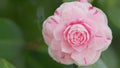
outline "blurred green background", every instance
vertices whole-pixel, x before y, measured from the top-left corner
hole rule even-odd
[[[63,2],[67,1],[71,1],[69,0],[27,0],[0,0],[0,59],[1,57],[0,64],[0,68],[15,68],[13,67],[20,68],[74,68],[74,65],[70,65],[68,66],[57,63],[48,55],[46,43],[45,45],[42,35],[42,24],[43,22],[48,16],[53,15],[54,12],[56,8],[60,6]],[[107,15],[109,20],[109,25],[111,28],[113,32],[113,41],[109,49],[102,54],[101,58],[96,64],[92,65],[89,67],[78,67],[81,68],[120,68],[120,26],[120,4],[120,0],[90,0],[90,1],[94,6],[98,7],[104,11]],[[8,67],[5,66],[8,65]]]

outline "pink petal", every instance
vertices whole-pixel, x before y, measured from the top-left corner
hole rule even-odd
[[[70,56],[71,56],[71,54],[65,53],[64,54],[61,50],[61,47],[59,43],[61,42],[57,41],[53,40],[55,41],[52,41],[51,47],[49,47],[49,53],[51,57],[55,60],[60,63],[67,64],[73,64],[73,61]]]
[[[83,9],[76,6],[72,5],[73,6],[70,6],[64,9],[62,13],[62,20],[66,22],[70,21],[71,20],[77,19],[82,17],[85,16],[85,12],[81,10]]]
[[[100,23],[107,24],[108,23],[107,18],[103,11],[95,7],[89,7],[88,11],[89,9],[89,11],[87,15],[88,18],[95,21],[95,22],[99,24]]]
[[[63,21],[67,22],[66,21],[68,22],[68,21],[80,18],[85,16],[85,15],[88,11],[88,7],[91,6],[89,3],[73,2],[68,2],[70,3],[65,3],[60,6],[55,12],[55,15],[57,15],[61,17]]]
[[[72,56],[72,58],[75,62],[75,64],[82,66],[90,65],[93,64],[99,59],[101,52],[90,49],[87,49],[81,52],[76,52],[72,53],[71,58]]]
[[[51,35],[47,32],[44,32],[42,33],[45,41],[47,45],[50,45],[53,38],[53,35]]]
[[[50,43],[51,46],[50,47],[51,49],[61,51],[61,43],[60,45],[61,41],[56,41],[58,40],[53,39],[51,45]]]
[[[88,2],[88,0],[79,0],[77,1],[84,2]]]
[[[88,47],[89,45],[89,48],[91,48],[95,50],[102,50],[103,52],[103,49],[107,49],[109,44],[107,44],[104,38],[95,38],[89,43]]]
[[[72,47],[73,49],[79,52],[83,51],[87,46],[86,43],[85,45],[73,46]]]
[[[67,43],[66,42],[62,42],[61,45],[62,52],[67,53],[72,53],[74,51],[72,47]]]
[[[82,26],[83,24],[85,28],[90,32],[91,32],[91,35],[95,34],[93,33],[98,29],[95,29],[99,27],[97,26],[101,23],[96,23],[96,22],[88,18],[82,18],[81,20],[79,19],[77,20],[82,21]]]
[[[96,50],[100,50],[103,51],[107,49],[110,44],[112,40],[112,33],[109,27],[105,25],[99,25],[99,27],[98,27],[96,32],[94,38],[93,37],[89,44],[90,45],[88,45],[90,49],[91,47]],[[100,27],[101,27],[101,28],[100,29]]]
[[[61,22],[57,27],[56,25],[56,29],[55,27],[53,34],[55,39],[58,40],[63,40],[63,34],[65,27]]]
[[[43,36],[45,40],[48,45],[50,44],[53,38],[53,33],[54,29],[59,22],[59,17],[55,16],[52,16],[48,17],[48,19],[44,21],[43,25],[43,29],[42,33],[43,31]]]

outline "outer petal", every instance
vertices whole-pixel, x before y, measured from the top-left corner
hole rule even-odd
[[[67,53],[71,53],[75,50],[66,42],[62,42],[61,44],[61,48],[62,52]]]
[[[72,58],[75,62],[75,64],[82,66],[90,65],[93,64],[99,59],[101,52],[90,49],[87,49],[82,52],[74,52],[71,57],[72,57]]]
[[[65,28],[64,24],[60,23],[57,27],[56,25],[56,28],[53,33],[55,39],[58,40],[63,40],[63,33],[65,29]]]
[[[72,20],[79,18],[84,17],[88,11],[88,6],[90,6],[92,5],[88,3],[74,2],[67,2],[69,3],[65,3],[60,6],[55,12],[55,14],[60,16],[61,17],[63,21],[67,21]]]
[[[65,64],[73,64],[73,60],[71,58],[71,54],[65,53],[64,54],[61,50],[61,47],[59,43],[61,42],[59,41],[54,41],[56,40],[52,41],[52,43],[50,47],[49,48],[49,53],[52,58],[58,62]]]
[[[94,38],[93,38],[89,44],[89,47],[91,47],[95,50],[99,50],[103,51],[107,49],[110,44],[112,40],[112,33],[109,27],[105,25],[99,25],[99,26],[96,33],[95,34]],[[101,28],[100,29],[100,27],[101,27]]]
[[[74,5],[69,5],[69,7],[65,8],[62,13],[62,16],[61,17],[63,21],[67,22],[71,20],[72,20],[83,17],[84,15],[85,17],[85,13],[86,12],[82,11],[82,8],[80,8]]]
[[[89,45],[84,44],[86,45],[74,46],[72,46],[74,50],[78,51],[76,52],[81,52]]]
[[[51,42],[53,38],[53,32],[57,25],[60,21],[60,18],[59,17],[54,15],[55,16],[52,16],[48,17],[48,19],[44,21],[43,26],[43,32],[42,30],[43,36],[45,40],[48,45],[52,43]]]
[[[87,16],[88,18],[96,22],[96,23],[100,23],[107,24],[108,23],[107,18],[103,11],[95,7],[90,6],[88,9],[89,10]]]

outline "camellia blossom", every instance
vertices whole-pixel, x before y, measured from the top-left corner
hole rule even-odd
[[[105,14],[99,9],[93,6],[85,0],[79,0],[81,1],[69,2],[64,3],[55,11],[54,15],[49,17],[44,21],[43,26],[43,36],[45,41],[48,46],[50,56],[55,60],[60,63],[69,65],[70,64],[76,64],[80,66],[85,66],[93,64],[98,60],[100,56],[102,51],[106,50],[110,44],[112,39],[112,34],[111,30],[108,25],[108,22]]]

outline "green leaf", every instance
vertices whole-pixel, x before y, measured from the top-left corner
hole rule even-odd
[[[8,59],[14,59],[16,56],[16,54],[17,56],[22,48],[24,41],[21,31],[17,25],[13,22],[11,20],[5,19],[0,19],[0,57],[6,57]]]
[[[118,67],[119,63],[118,65],[118,60],[117,53],[115,52],[113,48],[109,48],[109,49],[102,53],[101,59],[102,59],[107,66],[109,68],[120,68]]]
[[[58,63],[51,58],[48,54],[48,53],[39,52],[33,51],[28,51],[30,52],[26,52],[25,57],[26,62],[27,66],[27,68],[64,68],[64,65],[63,65],[59,63]]]
[[[108,18],[111,20],[112,24],[113,24],[120,29],[120,18],[119,20],[120,16],[120,8],[114,7],[115,8],[111,8],[108,12],[107,10]]]
[[[65,68],[78,68],[78,66],[74,64],[70,65],[66,65]]]
[[[5,60],[4,59],[0,59],[0,68],[16,68],[14,66]]]
[[[19,27],[12,21],[8,19],[0,19],[0,58],[2,58],[10,60],[10,61],[15,63],[15,65],[19,66],[23,66],[22,58],[21,57],[24,44],[25,41],[24,41],[22,33]],[[17,68],[19,68],[18,66]]]
[[[55,0],[13,0],[13,1],[15,8],[13,9],[16,9],[15,13],[17,13],[13,16],[16,18],[13,18],[17,21],[16,23],[21,27],[23,32],[25,36],[24,36],[27,41],[29,42],[33,41],[31,42],[36,41],[43,41],[42,36],[42,25],[43,21],[49,16],[54,14],[53,13],[58,6],[59,6],[60,2],[61,1]]]
[[[76,1],[78,0],[63,0],[63,2],[69,2]]]
[[[78,67],[79,68],[108,68],[104,62],[100,59],[96,62],[96,63],[90,66]]]

